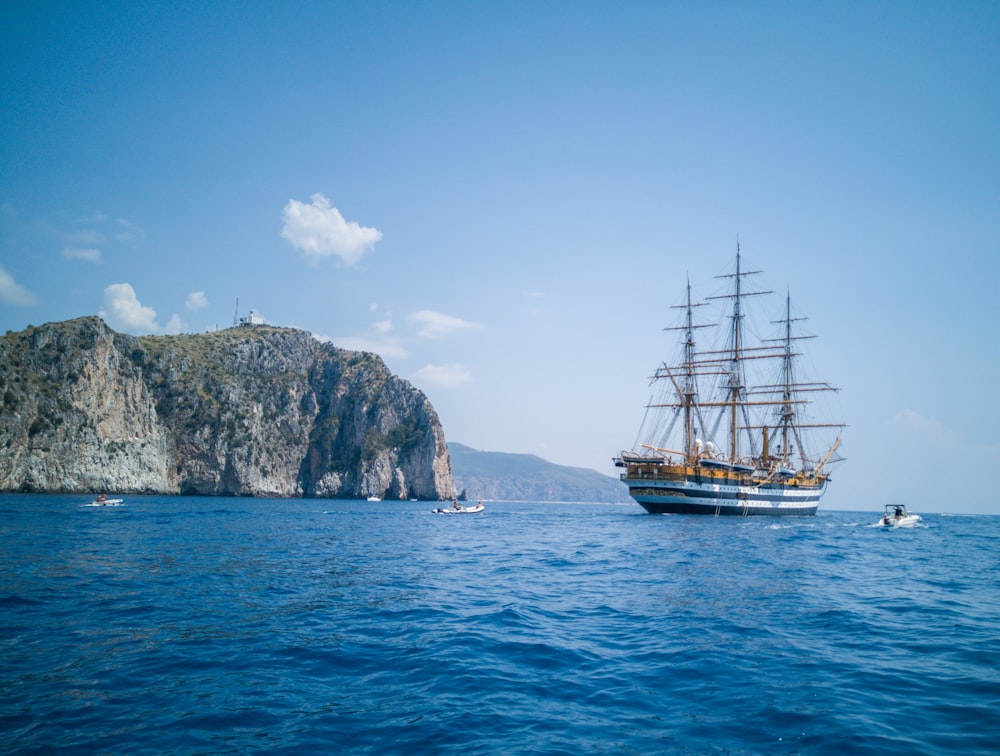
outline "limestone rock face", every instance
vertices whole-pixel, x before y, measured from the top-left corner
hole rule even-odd
[[[392,374],[377,355],[340,349],[299,330],[256,326],[193,335],[134,337],[115,333],[98,318],[90,317],[28,329],[0,339],[0,491],[163,493],[305,497],[449,499],[455,496],[449,456],[439,418],[424,393]]]

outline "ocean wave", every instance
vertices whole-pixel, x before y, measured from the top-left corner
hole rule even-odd
[[[131,501],[128,518],[95,518],[63,499],[0,498],[0,505],[14,513],[0,524],[5,559],[1,574],[0,748],[7,752],[52,751],[204,752],[557,753],[589,751],[707,753],[989,753],[1000,739],[995,711],[1000,701],[1000,588],[995,581],[997,520],[927,517],[930,528],[889,537],[854,512],[790,520],[634,516],[625,507],[498,503],[477,518],[428,518],[421,503],[373,509],[360,503],[230,500],[203,509],[204,499],[146,497]]]

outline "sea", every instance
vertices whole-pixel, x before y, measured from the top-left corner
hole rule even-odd
[[[919,512],[925,520],[913,529],[874,528],[882,507],[856,512],[824,511],[813,517],[741,518],[646,514],[637,504],[488,502],[481,515],[433,515],[437,503],[129,496],[116,507],[90,507],[88,496],[0,495],[0,754],[158,754],[333,753],[394,754],[994,754],[1000,752],[1000,517]]]

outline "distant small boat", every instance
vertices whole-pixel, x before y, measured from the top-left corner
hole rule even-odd
[[[104,494],[100,494],[95,500],[88,504],[82,506],[91,506],[95,507],[108,506],[119,506],[123,503],[123,499],[110,499]]]
[[[367,501],[370,502],[378,502],[382,501],[382,497],[376,495],[372,495],[367,497]]]
[[[885,505],[885,513],[880,520],[878,525],[890,527],[911,527],[922,521],[922,517],[916,514],[908,513],[904,505],[896,504]]]
[[[452,507],[437,508],[431,511],[434,513],[441,514],[472,514],[482,512],[485,508],[481,501],[474,506],[470,507],[459,507],[456,501]]]

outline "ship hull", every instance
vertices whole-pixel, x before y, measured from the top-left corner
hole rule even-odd
[[[820,499],[825,490],[825,480],[821,485],[806,487],[795,487],[778,484],[764,484],[756,486],[723,485],[714,483],[653,481],[648,479],[631,480],[624,474],[621,479],[628,485],[630,496],[648,512],[654,514],[700,514],[722,516],[792,516],[815,515]]]

